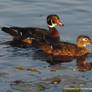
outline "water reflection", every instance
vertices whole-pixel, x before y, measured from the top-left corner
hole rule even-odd
[[[87,55],[81,56],[82,57],[78,57],[74,58],[76,57],[61,56],[55,56],[53,57],[52,55],[48,55],[39,50],[40,51],[36,51],[33,56],[34,61],[36,59],[40,59],[41,61],[45,60],[47,62],[51,65],[54,65],[64,63],[73,62],[71,61],[76,60],[77,70],[81,72],[85,72],[91,70],[92,68],[92,62],[88,62],[86,61]]]
[[[77,57],[76,60],[77,70],[83,72],[87,72],[85,71],[91,70],[92,66],[92,62],[90,62],[90,63],[86,61],[87,55],[83,55],[85,56]],[[62,63],[63,62],[64,63],[73,61],[75,58],[73,57],[67,57],[62,56],[59,58],[59,62],[58,59],[57,61],[55,57],[55,62],[53,62],[55,64],[56,63],[57,64],[58,63]],[[49,62],[51,63],[53,63],[51,62]]]
[[[77,64],[78,70],[82,72],[87,72],[85,71],[91,70],[92,66],[92,62],[88,62],[86,61],[87,55],[77,58]]]
[[[49,63],[50,65],[54,65],[62,63],[66,63],[71,62],[74,60],[76,60],[77,70],[83,72],[87,72],[85,71],[91,70],[92,64],[92,62],[88,62],[86,61],[87,55],[86,55],[79,57],[64,56],[55,56],[46,54],[39,48],[34,48],[34,46],[28,44],[18,41],[7,41],[9,42],[5,42],[7,43],[14,47],[25,48],[25,52],[26,51],[24,54],[22,53],[20,53],[20,56],[23,55],[25,54],[26,56],[30,56],[31,55],[32,59],[35,60],[45,61]],[[12,50],[13,55],[17,54],[16,53],[16,48],[13,52]],[[27,51],[26,52],[27,47],[28,49],[29,50],[30,47],[31,51]],[[32,54],[29,53],[31,52]]]

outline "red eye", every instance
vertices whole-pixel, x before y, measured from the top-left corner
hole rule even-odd
[[[56,17],[52,17],[52,21],[53,23],[57,23],[57,21]]]

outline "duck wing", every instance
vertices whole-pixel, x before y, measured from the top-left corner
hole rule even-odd
[[[54,55],[58,55],[69,56],[75,56],[76,51],[77,47],[77,45],[71,43],[65,42],[59,42],[53,45],[54,51]]]
[[[14,39],[16,39],[20,40],[21,39],[22,40],[28,37],[40,40],[42,40],[44,35],[46,34],[48,30],[40,28],[24,27],[2,27],[2,31],[3,31],[11,35],[11,37],[12,35]]]

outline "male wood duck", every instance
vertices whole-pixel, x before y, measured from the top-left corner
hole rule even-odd
[[[56,25],[63,26],[65,25],[61,22],[60,21],[59,17],[56,15],[49,15],[47,18],[47,22],[49,29],[49,31],[45,29],[41,28],[26,27],[2,27],[2,31],[3,31],[11,35],[12,37],[13,35],[13,40],[16,41],[20,41],[30,44],[32,44],[32,39],[34,39],[38,41],[45,41],[49,42],[49,43],[54,41],[58,41],[60,37],[60,35],[58,31],[55,27]]]
[[[77,44],[74,44],[66,42],[57,42],[53,44],[53,48],[50,48],[52,47],[48,44],[45,44],[41,45],[42,50],[46,53],[49,54],[53,55],[54,56],[66,56],[77,57],[82,56],[88,53],[88,48],[87,50],[86,45],[92,45],[91,39],[87,36],[83,35],[82,35],[78,37],[77,40]]]

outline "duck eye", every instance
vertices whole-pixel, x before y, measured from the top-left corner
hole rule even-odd
[[[88,39],[86,38],[84,38],[83,41],[88,41]]]

